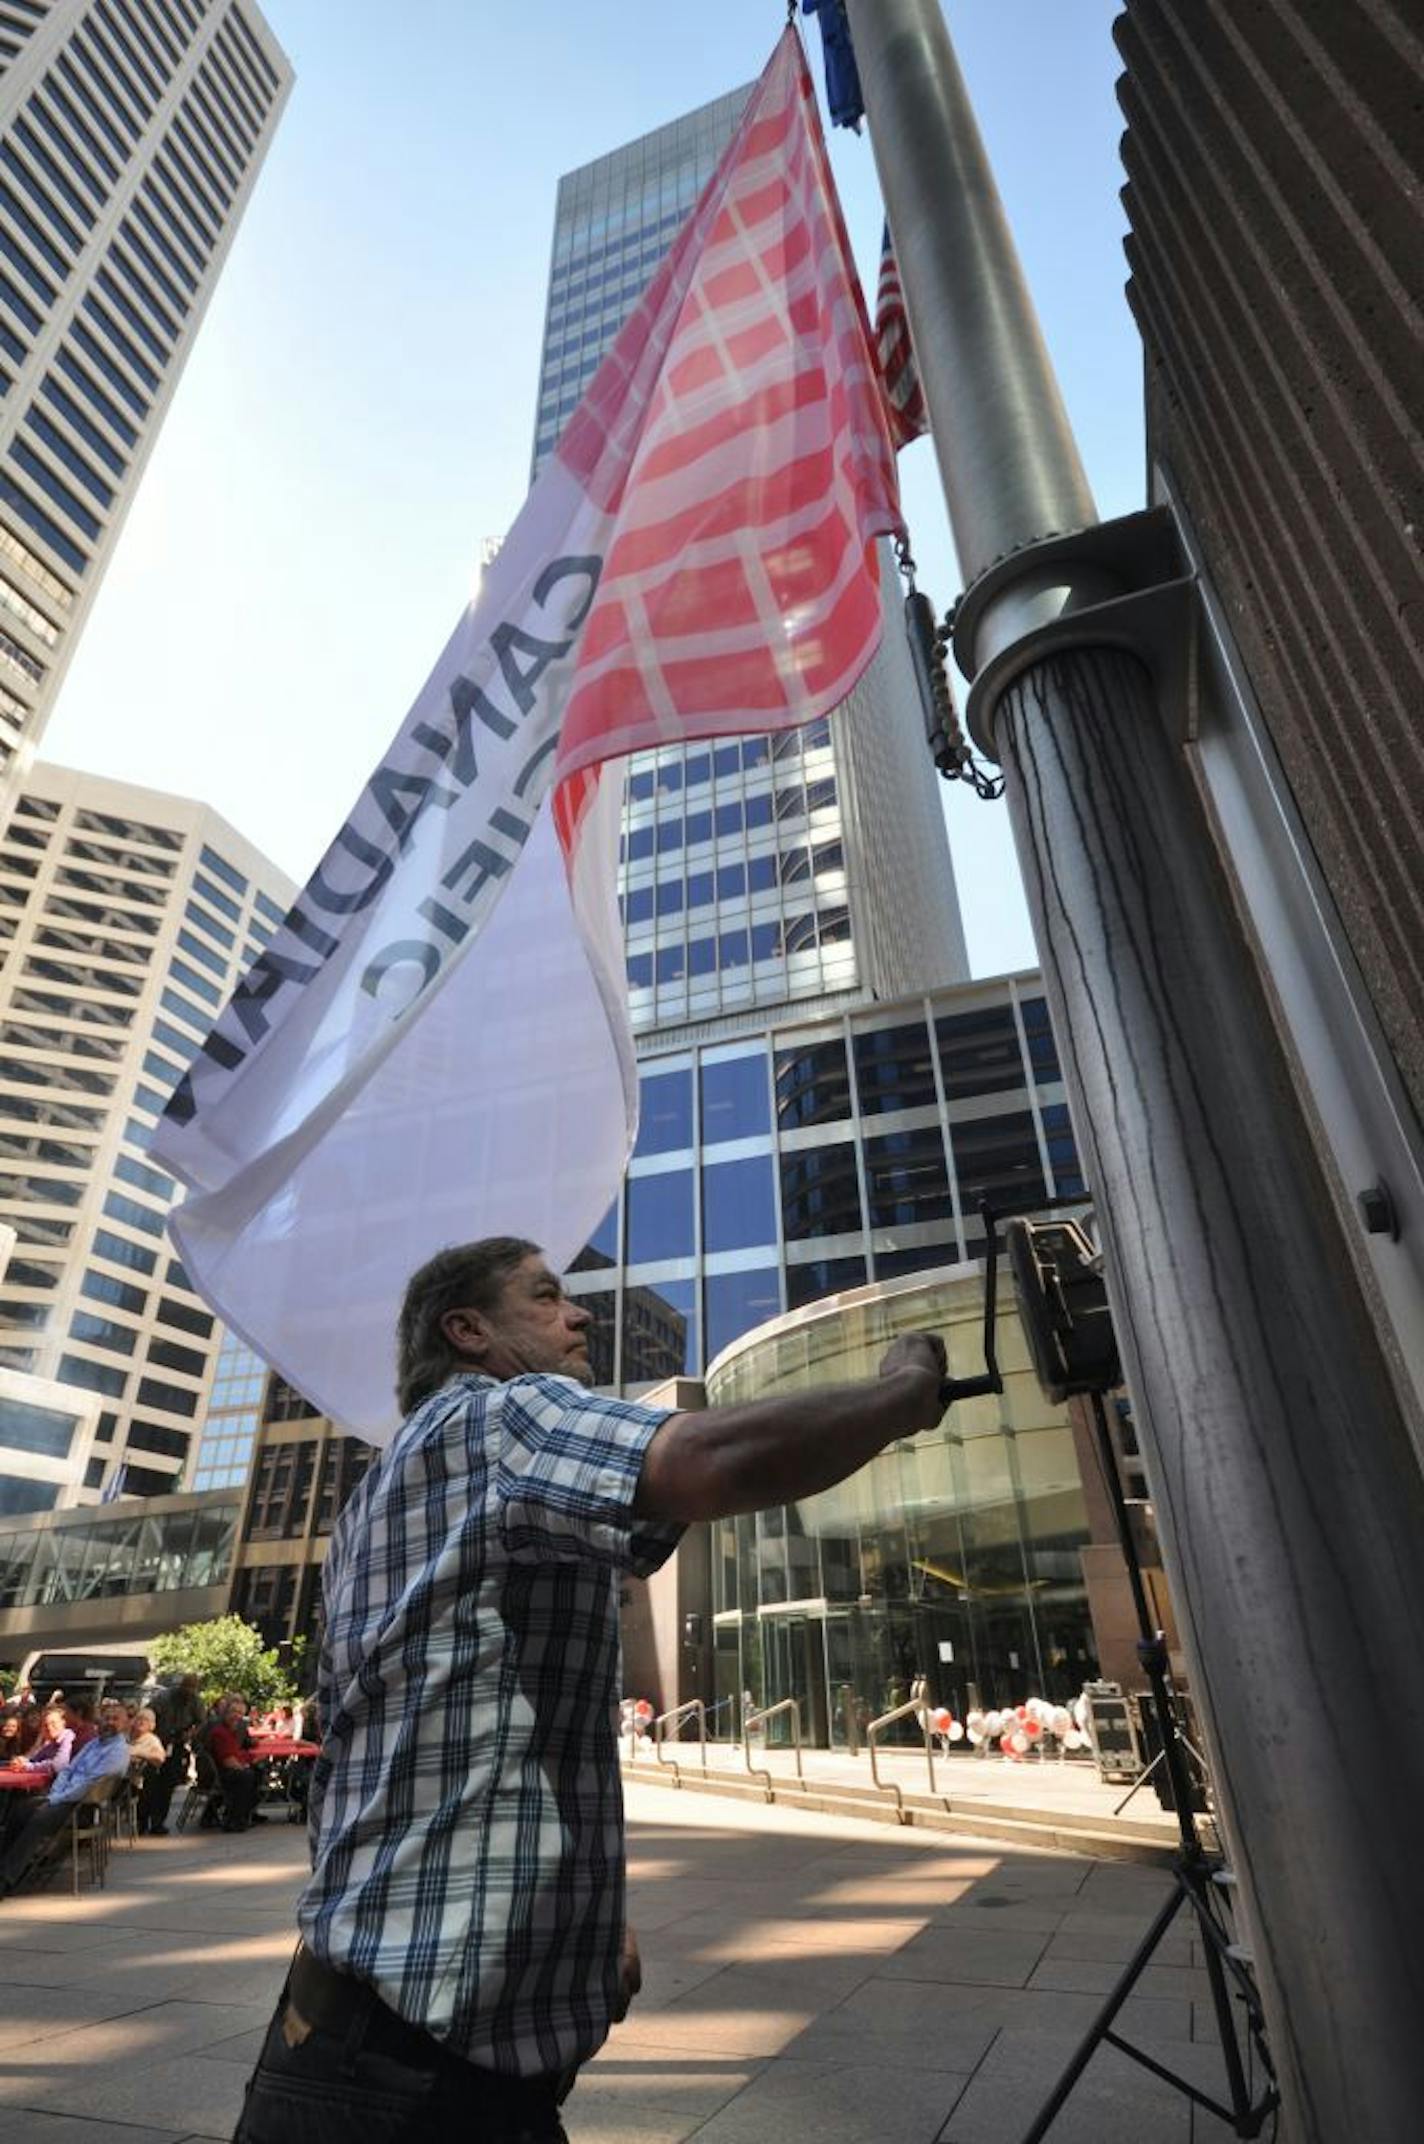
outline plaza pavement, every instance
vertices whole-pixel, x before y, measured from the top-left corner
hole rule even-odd
[[[1160,1871],[807,1811],[670,1791],[630,1781],[630,1913],[642,1941],[646,1987],[631,2016],[583,2075],[565,2114],[575,2144],[1015,2144],[1164,1891]],[[106,1892],[25,1894],[0,1907],[0,2144],[175,2144],[180,2138],[227,2138],[292,1946],[292,1907],[305,1865],[302,1832],[277,1824],[245,1836],[198,1833],[114,1849]],[[1052,2144],[1211,2144],[1230,2132],[1119,2055],[1102,2053],[1052,2133]],[[1124,2016],[1123,2030],[1202,2083],[1220,2087],[1220,2065],[1189,1928],[1178,1924]]]

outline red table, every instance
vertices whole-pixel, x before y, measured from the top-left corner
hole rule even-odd
[[[271,1759],[314,1758],[320,1753],[320,1745],[313,1742],[301,1741],[283,1737],[254,1737],[249,1752],[249,1761],[254,1762]]]
[[[52,1767],[46,1766],[28,1768],[5,1766],[0,1768],[0,1789],[24,1792],[47,1788],[53,1777]]]

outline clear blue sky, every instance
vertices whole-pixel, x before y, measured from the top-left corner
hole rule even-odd
[[[203,798],[300,880],[316,860],[393,733],[468,595],[478,540],[508,528],[526,488],[555,188],[559,174],[758,74],[785,19],[779,0],[654,7],[643,0],[475,0],[269,0],[267,15],[297,68],[297,83],[43,745],[46,757]],[[1129,511],[1143,500],[1141,354],[1124,299],[1112,0],[958,0],[950,22],[1103,515]],[[989,974],[1035,962],[1004,813],[955,788],[946,799],[975,972]],[[901,456],[905,501],[923,584],[942,609],[959,586],[930,449],[923,441]],[[868,139],[840,131],[831,146],[852,239],[872,298],[882,216]],[[819,28],[807,23],[815,76],[821,82]]]

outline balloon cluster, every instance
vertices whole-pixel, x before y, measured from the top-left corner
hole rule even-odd
[[[632,1737],[634,1757],[650,1753],[653,1745],[647,1730],[654,1717],[654,1706],[645,1698],[634,1699],[626,1697],[620,1703],[619,1734]]]
[[[986,1751],[997,1743],[1000,1754],[1009,1761],[1020,1762],[1035,1749],[1041,1751],[1056,1741],[1061,1750],[1073,1752],[1086,1747],[1088,1738],[1084,1730],[1085,1711],[1081,1697],[1071,1708],[1049,1703],[1037,1697],[1012,1707],[986,1711],[975,1708],[967,1714],[963,1731],[972,1747]]]

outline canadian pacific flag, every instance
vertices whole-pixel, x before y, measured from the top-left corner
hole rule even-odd
[[[229,1325],[325,1413],[378,1443],[394,1431],[394,1325],[407,1277],[441,1246],[500,1232],[533,1238],[561,1265],[585,1242],[613,1199],[636,1131],[637,1088],[616,890],[625,755],[663,743],[802,725],[843,701],[876,648],[882,619],[872,539],[900,527],[894,457],[871,343],[799,39],[787,29],[713,178],[593,381],[387,753],[277,934],[245,977],[171,1099],[153,1153],[191,1192],[170,1223],[191,1279]]]

